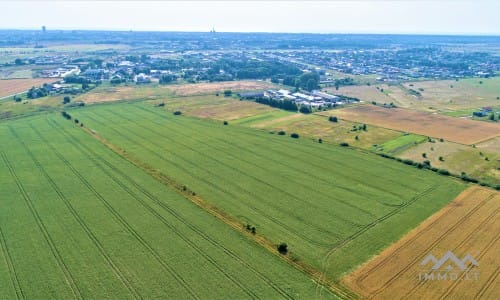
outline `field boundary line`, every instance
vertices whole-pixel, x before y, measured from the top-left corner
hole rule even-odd
[[[421,258],[427,254],[427,252],[435,246],[451,232],[456,228],[461,225],[461,223],[472,215],[487,203],[484,201],[475,207],[464,215],[454,224],[445,231],[436,239],[429,245],[424,249],[420,255],[415,255],[411,261],[402,269],[396,273],[387,281],[381,286],[371,293],[370,299],[379,294],[389,285],[393,283],[396,279],[398,275],[406,271],[414,265],[414,263],[421,259]]]
[[[281,255],[277,252],[273,243],[265,237],[261,235],[251,235],[245,231],[240,222],[206,201],[197,195],[193,195],[191,191],[182,191],[181,185],[166,175],[146,165],[141,161],[132,157],[124,151],[110,142],[100,135],[87,128],[82,128],[86,133],[132,164],[143,170],[161,183],[170,187],[182,196],[235,230],[263,247],[274,255],[284,260],[298,270],[308,275],[316,282],[326,287],[332,292],[343,299],[360,299],[358,295],[343,285],[321,277],[321,272],[310,266],[302,262],[293,260],[290,256],[285,256]]]
[[[17,186],[31,213],[34,218],[36,223],[49,247],[50,251],[56,262],[59,267],[63,273],[65,278],[66,283],[72,292],[75,298],[79,299],[83,299],[79,290],[68,268],[65,264],[50,235],[46,228],[44,223],[37,211],[32,200],[29,196],[17,175],[13,167],[9,161],[5,153],[1,151],[1,155],[9,171]]]
[[[438,187],[438,184],[434,184],[423,191],[419,194],[415,196],[400,207],[393,210],[387,214],[377,219],[360,230],[356,232],[342,241],[338,243],[333,248],[328,251],[323,260],[323,276],[325,276],[328,268],[328,262],[330,257],[335,251],[351,242],[361,235],[382,222],[383,221],[393,216],[401,211],[418,200],[434,190]]]

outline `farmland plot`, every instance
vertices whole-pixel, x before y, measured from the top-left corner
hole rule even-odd
[[[465,144],[473,144],[493,138],[500,135],[500,125],[495,123],[480,122],[421,112],[413,110],[398,108],[384,108],[372,105],[360,105],[360,106],[348,108],[321,113],[327,115],[334,114],[340,118],[352,121],[367,123],[386,128],[419,134],[436,138],[442,138],[453,142]]]
[[[277,243],[285,242],[289,245],[292,256],[313,266],[331,278],[336,278],[383,249],[451,200],[463,189],[464,185],[450,179],[350,149],[344,149],[300,139],[296,140],[237,126],[225,126],[220,122],[200,120],[182,116],[174,116],[165,110],[140,103],[96,106],[71,112],[89,128],[129,154],[180,182],[214,205],[245,223],[255,226],[258,232]]]
[[[196,298],[316,298],[317,285],[306,276],[241,234],[214,218],[85,134],[81,128],[57,115],[53,115],[0,123],[0,205],[0,295],[4,298],[60,299],[81,298],[173,298],[177,299]],[[323,289],[322,297],[330,298],[334,296]]]
[[[352,288],[369,299],[417,299],[498,299],[500,295],[498,288],[499,278],[499,259],[498,255],[500,223],[499,215],[500,201],[500,192],[474,186],[465,191],[451,203],[374,259],[343,279]],[[441,267],[437,264],[445,257],[449,250],[452,254],[452,260],[444,260]],[[433,255],[438,261],[426,262],[427,255]],[[468,255],[473,259],[463,259]]]

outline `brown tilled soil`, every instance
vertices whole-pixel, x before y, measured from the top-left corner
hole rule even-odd
[[[344,109],[329,111],[322,114],[334,115],[342,119],[358,122],[370,124],[386,128],[428,136],[436,138],[442,138],[449,141],[464,144],[473,144],[499,136],[500,136],[500,124],[494,123],[482,122],[459,118],[445,116],[407,109],[399,108],[385,108],[378,106],[368,104]]]

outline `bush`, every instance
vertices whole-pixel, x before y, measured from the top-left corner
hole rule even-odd
[[[344,147],[348,147],[349,145],[349,144],[345,142],[341,142],[343,143],[340,143],[340,146]]]
[[[299,138],[299,134],[295,133],[293,133],[290,135],[292,138],[297,138],[295,139]]]
[[[180,115],[183,113],[180,111],[176,111],[172,114],[176,115]]]
[[[72,99],[68,96],[64,96],[63,100],[63,104],[66,104],[70,102],[71,100]]]
[[[223,121],[223,125],[228,125],[228,121]]]
[[[287,254],[288,250],[288,247],[286,243],[280,243],[277,247],[277,249],[279,253],[284,255]]]
[[[318,140],[319,143],[322,143],[323,141],[320,137]]]
[[[224,96],[227,97],[231,96],[232,95],[232,91],[230,90],[225,90],[224,92]]]
[[[74,119],[75,124],[78,124],[79,122],[79,120],[78,119]]]
[[[284,135],[287,133],[284,131],[280,131],[279,130],[278,135]]]
[[[439,169],[437,172],[442,175],[446,175],[446,176],[450,175],[450,172],[448,170],[444,169]]]
[[[331,122],[338,122],[338,118],[334,116],[331,116],[327,119]]]

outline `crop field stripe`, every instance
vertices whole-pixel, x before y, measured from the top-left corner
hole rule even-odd
[[[54,242],[37,211],[29,195],[24,188],[13,167],[9,161],[5,153],[1,152],[1,155],[6,165],[20,192],[37,224],[38,227],[45,239],[48,245],[53,256],[64,275],[66,283],[72,292],[76,299],[83,299],[79,290],[68,268],[65,264]]]
[[[333,200],[344,205],[362,212],[371,217],[377,217],[369,211],[338,198],[332,197],[332,195],[328,195],[320,190],[316,190],[315,192],[325,197],[329,200]],[[274,159],[270,156],[265,158],[276,164],[287,167],[301,173],[306,174],[312,178],[314,178],[327,184],[331,184],[331,183],[320,177],[303,169],[299,169],[293,166],[293,164],[285,164]],[[257,157],[263,157],[249,149],[237,145],[237,143],[228,143],[227,141],[214,137],[219,143],[227,145],[229,147],[237,148],[240,153],[250,153]],[[245,159],[246,155],[242,155],[242,157],[237,157],[227,150],[223,150],[224,147],[220,148],[210,145],[205,145],[217,150],[218,152],[222,152],[229,156],[244,162],[251,167],[255,164]],[[258,178],[254,177],[257,181],[268,186],[281,191],[296,199],[297,197],[282,189],[280,189]],[[358,194],[355,190],[346,187],[338,186],[338,188],[357,196]],[[148,127],[148,130],[171,141],[174,141],[169,137]],[[287,181],[296,183],[297,184],[302,184],[292,177],[284,175],[282,177],[287,179]],[[338,218],[352,225],[357,226],[361,225],[345,219],[337,215]],[[191,136],[183,136],[183,138],[194,140],[201,143],[201,141]],[[185,146],[188,148],[199,153],[201,153],[190,146]],[[159,125],[164,125],[162,124],[149,119],[149,122],[153,122]],[[170,123],[175,123],[180,129],[180,127],[175,120]],[[127,119],[137,125],[139,125],[131,119]],[[263,167],[260,169],[271,171],[267,168]],[[319,207],[313,203],[309,204],[315,207]],[[177,140],[176,143],[180,143]]]
[[[337,250],[341,247],[346,245],[362,234],[383,221],[399,212],[419,199],[424,196],[438,187],[438,185],[434,185],[404,204],[404,206],[396,208],[396,209],[376,220],[362,229],[350,236],[336,245],[328,251],[323,260],[323,276],[326,277],[326,273],[328,265],[328,261],[331,255]]]
[[[285,164],[272,159],[269,155],[264,159],[270,160],[282,166],[285,166],[303,174],[308,174],[309,177],[314,178],[327,184],[332,184],[332,182],[327,181],[325,178],[319,177],[313,173],[307,172],[306,170],[297,168],[290,164]],[[370,212],[360,207],[339,199],[326,194],[320,191],[315,191],[330,200],[335,200],[336,202],[340,202],[352,208],[365,213],[373,217],[377,217]],[[240,147],[234,144],[230,144],[218,138],[214,138],[214,139],[231,147],[237,148],[242,152],[248,152],[261,158],[264,157],[248,149]],[[338,186],[339,188],[357,196],[359,195],[359,191],[346,187],[342,186]],[[212,146],[211,147],[225,153],[229,156],[236,157],[228,152],[217,148]],[[247,161],[242,158],[237,158],[241,161],[245,161],[248,165],[253,165],[251,162]],[[355,224],[351,221],[347,221],[351,224],[356,226],[360,226],[362,224]],[[182,139],[193,139],[192,135],[191,137],[183,136]],[[172,140],[172,139],[165,136],[157,132],[157,134],[166,138]],[[291,181],[296,181],[284,175],[283,177],[287,178]],[[283,153],[283,156],[288,156],[291,158],[287,153]],[[148,127],[148,131],[154,131],[153,129]],[[169,123],[176,123],[176,121],[172,121],[172,119],[168,119],[172,122]],[[262,182],[267,185],[270,186],[268,182]],[[296,195],[292,195],[293,198],[297,199]],[[192,148],[193,151],[200,152]],[[182,128],[178,124],[177,127]],[[314,202],[310,204],[314,206]],[[178,144],[180,142],[174,141]],[[247,175],[244,172],[243,175]],[[291,194],[289,193],[285,191],[285,193]],[[134,121],[128,120],[132,122]],[[152,122],[151,120],[148,121]],[[216,158],[213,159],[217,160]],[[283,191],[282,189],[279,190]],[[342,217],[339,218],[343,219]]]
[[[365,168],[364,169],[358,168],[354,165],[350,164],[346,164],[343,160],[338,157],[332,155],[331,149],[327,149],[326,147],[319,147],[314,150],[324,152],[324,155],[318,163],[313,163],[316,154],[306,150],[308,148],[302,147],[296,147],[295,143],[291,143],[284,139],[269,139],[265,141],[277,144],[284,145],[289,148],[292,148],[304,154],[304,157],[310,158],[307,163],[318,168],[325,170],[325,163],[328,162],[347,168],[353,169],[353,170],[365,173],[376,178],[381,174],[378,172],[374,173],[370,170]],[[173,118],[168,118],[164,115],[158,113],[136,104],[131,104],[126,107],[133,107],[157,116],[172,122],[177,123],[178,121]],[[236,128],[235,130],[244,132],[246,136],[253,136],[257,141],[261,141],[263,136],[261,132],[249,130],[246,128]],[[382,185],[374,185],[365,182],[366,185],[374,189],[383,191],[400,199],[402,195],[396,194],[390,189],[384,189]],[[291,159],[296,159],[296,157],[290,155],[289,153],[278,150],[277,151],[282,155],[290,158]],[[207,127],[208,126],[217,128],[218,126],[210,122],[206,122],[203,126]],[[350,176],[346,173],[347,179],[358,180],[359,178],[348,177]],[[358,159],[362,159],[366,161],[366,157],[359,155]],[[234,136],[233,132],[227,132],[227,136]],[[407,190],[412,189],[410,186],[403,185]],[[387,164],[384,164],[383,168],[387,168]],[[196,122],[192,124],[199,126]],[[152,118],[145,118],[150,121]]]
[[[498,208],[481,222],[473,231],[477,232],[477,230],[483,227],[497,215],[500,208]],[[458,284],[460,280],[466,274],[462,274],[443,295],[440,296],[439,299],[444,299]],[[409,289],[407,295],[405,296],[409,296],[414,293],[425,285],[425,281],[421,281],[416,285]],[[456,246],[452,250],[456,250],[462,246],[471,239],[474,237],[470,235],[464,239]],[[481,251],[482,255],[476,257],[476,259],[480,259],[488,251]],[[491,248],[491,241],[488,247],[486,245],[485,249]],[[493,243],[497,240],[498,236],[497,238],[493,240]],[[464,222],[460,221],[459,225]],[[414,264],[412,262],[409,267]],[[415,263],[415,260],[411,261]]]
[[[284,290],[275,284],[267,277],[252,267],[233,252],[207,235],[182,217],[174,210],[164,202],[160,200],[145,189],[124,172],[120,170],[100,156],[91,149],[68,134],[66,129],[51,120],[53,124],[56,124],[64,133],[67,137],[72,139],[71,144],[77,143],[89,153],[93,154],[92,158],[98,158],[101,162],[124,178],[149,199],[161,207],[171,215],[211,244],[223,250],[227,254],[253,272],[262,279],[272,288],[286,298],[293,298]],[[204,256],[218,268],[224,275],[228,276],[222,268],[217,263],[195,244],[178,231],[175,227],[168,223],[164,217],[160,215],[150,206],[135,195],[134,198],[142,203],[159,219],[183,240],[197,251],[200,255]],[[253,297],[258,297],[249,290],[248,294]],[[124,157],[118,156],[126,162],[129,163]],[[241,283],[235,283],[241,287]],[[228,277],[232,281],[232,277]]]
[[[204,183],[209,186],[211,186],[217,190],[221,191],[225,194],[231,196],[232,199],[238,199],[239,195],[235,194],[223,187],[215,184],[202,177],[196,176],[192,174],[189,170],[183,167],[174,161],[160,155],[155,151],[154,151],[144,144],[143,143],[142,147],[154,156],[158,157],[157,158],[175,166],[188,174],[192,177]],[[298,231],[294,230],[274,217],[267,213],[263,210],[249,204],[246,204],[248,208],[265,217],[269,220],[278,225],[284,230],[310,243],[321,247],[325,247],[330,246],[330,244],[324,243],[320,243],[317,241],[313,240],[308,236]],[[120,136],[128,140],[133,140],[129,137],[126,137],[118,130],[112,127],[108,127],[118,136]],[[211,174],[215,177],[220,177],[213,172],[199,166],[195,166]],[[257,197],[262,200],[264,200],[259,197],[244,189],[240,188],[242,190],[248,195],[252,197]],[[145,139],[134,133],[129,131],[128,133],[145,140]],[[147,140],[149,144],[150,143],[161,149],[161,147],[157,145],[153,142],[149,140]],[[105,124],[92,118],[87,115],[87,117],[99,123]],[[188,164],[192,164],[192,162],[187,161],[181,158],[180,159],[185,161]],[[307,225],[306,223],[303,224]]]
[[[419,199],[429,193],[436,189],[438,186],[437,184],[430,187],[404,204],[404,206],[399,207],[395,209],[389,213],[379,218],[347,238],[343,241],[340,242],[336,245],[325,255],[324,262],[327,263],[328,258],[338,249],[343,246],[355,239],[357,237],[378,224],[399,212]]]
[[[188,239],[181,233],[153,208],[142,199],[115,176],[105,169],[102,164],[104,164],[115,172],[120,174],[122,176],[126,176],[127,180],[136,187],[141,187],[128,176],[119,170],[96,153],[91,150],[82,143],[78,142],[81,148],[76,145],[74,139],[70,140],[67,132],[65,132],[66,140],[70,143],[77,149],[85,148],[87,153],[83,153],[80,149],[80,153],[84,154],[89,160],[93,161],[98,168],[102,171],[138,202],[155,217],[159,220],[192,248],[195,249],[198,254],[203,257],[209,262],[222,274],[252,298],[257,298],[259,297],[240,282],[236,280],[231,276],[211,257],[207,254],[194,243]],[[161,202],[155,198],[148,192],[141,188],[140,191],[151,200],[157,203]],[[95,156],[102,162],[100,163],[96,161]],[[182,220],[183,224],[188,223],[184,220]],[[88,155],[92,152],[93,156]],[[172,214],[169,207],[169,213]],[[65,131],[61,126],[60,128]]]
[[[406,246],[410,244],[419,237],[431,229],[436,224],[440,221],[439,219],[435,219],[428,227],[424,228],[420,234],[416,235],[404,243],[395,250],[394,253],[397,253],[405,249]],[[362,281],[371,273],[382,267],[389,262],[393,258],[389,256],[385,258],[379,263],[359,277],[356,281],[358,285],[358,286],[362,286]],[[443,217],[451,213],[457,209],[459,208],[455,206],[447,210],[445,214],[443,214]]]
[[[59,198],[65,205],[74,218],[80,225],[96,248],[111,268],[117,277],[129,291],[134,298],[139,299],[140,297],[138,293],[123,274],[106,252],[104,248],[92,231],[77,212],[70,202],[62,192],[54,181],[50,176],[42,165],[23,141],[12,128],[8,126],[13,135],[22,145],[32,160],[44,176],[49,183],[52,189],[55,191]],[[30,123],[29,126],[38,136],[41,139],[46,143],[45,139],[40,134]]]
[[[455,289],[465,275],[465,272],[463,272],[460,277],[458,277],[456,281],[454,281],[452,285],[438,298],[440,299],[444,299],[448,297],[451,292]],[[487,254],[490,248],[498,241],[499,237],[498,235],[488,243],[485,248],[480,251],[480,255],[476,256],[476,260],[479,260]],[[500,208],[497,209],[478,225],[478,226],[473,230],[477,232],[477,230],[484,226],[495,217],[497,217]],[[457,250],[461,246],[471,239],[474,236],[470,236],[465,239],[457,246],[452,250]],[[468,271],[471,267],[469,266]],[[422,285],[418,285],[419,287]],[[497,220],[497,218],[494,219]]]
[[[489,289],[492,286],[497,288],[499,287],[494,285],[494,284],[497,278],[500,273],[500,268],[498,265],[497,268],[495,270],[488,279],[486,283],[478,292],[474,297],[474,299],[482,299],[484,295]]]
[[[436,239],[425,248],[419,255],[415,255],[411,261],[402,269],[396,273],[378,289],[371,294],[374,296],[381,293],[384,289],[394,282],[397,277],[402,273],[406,271],[413,265],[418,261],[422,259],[429,251],[437,245],[440,241],[448,236],[448,234],[458,227],[461,223],[472,215],[483,206],[487,203],[484,201],[479,205],[478,205],[457,220],[454,225],[450,227],[445,231]]]
[[[325,155],[321,157],[321,161],[317,163],[313,163],[316,154],[306,151],[304,147],[297,148],[295,144],[283,139],[267,139],[266,143],[270,142],[281,145],[284,145],[288,148],[293,148],[304,155],[301,157],[308,157],[308,164],[326,171],[325,163],[330,162],[339,166],[371,175],[370,170],[358,168],[356,165],[349,165],[342,161],[342,159],[332,156],[331,149],[316,148],[316,150],[325,152]],[[384,188],[384,184],[376,185],[370,184],[365,182],[364,186],[369,187],[373,190],[383,191],[398,199],[402,198],[402,194],[394,194],[393,190]],[[151,114],[156,115],[173,123],[179,123],[175,118],[167,118],[166,116],[137,105],[130,105],[126,107],[134,107],[140,110],[146,111],[149,115],[146,119],[150,121],[151,117],[150,116]],[[251,136],[254,138],[253,142],[258,142],[262,141],[263,137],[262,133],[252,131],[245,128],[238,128],[234,127],[238,132],[242,132],[247,136]],[[213,127],[219,129],[221,128],[210,122],[205,122],[202,129],[198,123],[194,122],[190,125],[199,127],[202,130],[206,130],[206,127]],[[276,151],[279,152],[281,156],[290,158],[291,160],[295,160],[298,158],[290,155],[289,153],[278,150]],[[353,177],[348,174],[344,174],[346,179],[355,180],[355,181],[360,179]],[[317,174],[308,173],[311,177],[319,178]],[[350,191],[358,195],[360,191],[351,189]],[[234,136],[233,132],[226,132],[227,136]],[[332,183],[327,180],[330,178],[322,178],[321,181]],[[374,178],[378,178],[380,175],[378,172]],[[412,189],[411,187],[406,186],[407,190]],[[358,159],[366,159],[360,156]],[[268,145],[262,149],[265,149],[269,147]],[[305,170],[301,170],[301,172],[308,172]],[[246,152],[251,150],[245,149]]]
[[[303,200],[299,198],[295,195],[287,191],[272,185],[265,181],[249,173],[243,172],[239,169],[229,165],[221,161],[215,157],[209,154],[213,151],[209,151],[206,153],[202,153],[198,150],[193,147],[184,144],[178,141],[176,141],[170,137],[166,136],[159,132],[157,132],[151,128],[145,127],[134,121],[116,112],[115,114],[125,119],[134,124],[136,128],[141,127],[151,132],[153,132],[157,135],[169,140],[170,142],[174,142],[181,145],[186,148],[202,156],[203,155],[208,156],[215,161],[229,169],[230,169],[244,176],[249,177],[259,183],[267,186],[282,193],[287,195],[298,203],[303,203]],[[358,224],[344,218],[336,214],[336,217],[345,222],[353,226],[358,227],[364,226],[362,224]],[[217,150],[218,152],[222,152],[226,154],[226,156],[236,158],[236,157],[227,151],[221,150],[215,147],[211,146],[210,148]],[[251,163],[237,157],[241,161],[245,161],[248,165],[252,165]],[[326,232],[329,234],[334,234],[331,232]],[[191,137],[186,137],[189,138],[194,139]]]
[[[321,278],[316,278],[322,281],[320,283],[327,285],[330,291],[339,296],[346,299],[357,299],[358,297],[357,295],[348,289],[336,283],[329,282],[325,279]],[[316,271],[312,269],[306,265],[298,264],[288,260],[288,262],[292,264],[295,268],[308,275],[315,278]],[[236,228],[225,221],[224,217],[217,215],[220,213],[209,212],[213,215],[220,219],[224,222],[233,227]],[[91,119],[97,123],[101,123],[101,122],[91,117],[88,119]],[[123,137],[119,131],[112,129],[118,135]],[[141,166],[136,164],[136,162],[130,161],[133,164],[141,168]],[[176,183],[167,178],[172,185]],[[263,247],[269,251],[268,245]],[[156,154],[157,152],[151,151],[152,154]],[[125,160],[129,161],[128,159],[124,158]],[[195,204],[199,206],[201,204]],[[112,151],[117,151],[116,149]],[[108,148],[110,147],[108,144]]]
[[[42,137],[43,140],[61,160],[80,180],[87,188],[90,191],[102,202],[107,209],[122,226],[145,248],[165,270],[171,274],[174,278],[193,298],[198,299],[199,298],[189,285],[185,281],[180,275],[176,273],[174,269],[165,262],[163,261],[161,257],[133,228],[111,205],[71,164],[66,159],[59,151],[42,136],[40,134],[36,128],[32,127],[33,130]]]
[[[10,255],[7,243],[6,242],[5,237],[1,228],[0,226],[0,241],[1,249],[4,254],[6,264],[9,270],[10,279],[11,279],[13,289],[15,290],[16,298],[19,299],[25,299],[25,297],[23,293],[18,276],[15,269],[14,264]]]
[[[93,157],[97,157],[101,162],[124,178],[148,198],[161,207],[171,215],[211,244],[221,249],[226,253],[252,271],[262,279],[277,292],[288,298],[292,297],[283,290],[277,286],[270,280],[262,274],[256,270],[230,250],[207,235],[182,217],[165,203],[154,196],[146,190],[129,176],[104,159],[87,146],[68,134],[65,128],[62,127],[51,119],[52,123],[51,126],[56,125],[63,131],[67,138],[72,138],[71,144],[76,142],[89,153],[93,153]],[[182,239],[193,248],[197,249],[198,253],[204,256],[206,254],[182,234],[173,226],[170,224],[160,215],[156,211],[152,210],[152,211],[159,219]],[[120,156],[119,157],[128,163],[130,163],[127,160]],[[139,201],[142,201],[136,196],[134,197]],[[254,294],[249,296],[257,297]],[[145,204],[151,209],[152,209],[149,205]],[[221,271],[225,274],[223,270]]]

